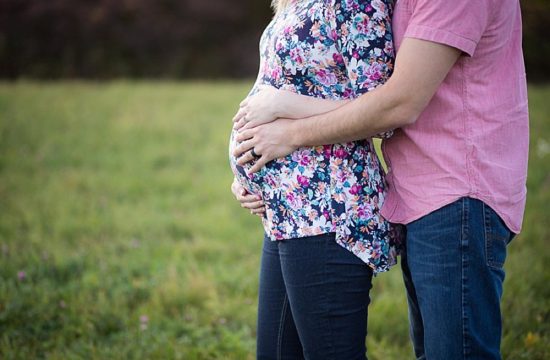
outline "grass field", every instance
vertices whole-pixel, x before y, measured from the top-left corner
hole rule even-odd
[[[77,83],[0,83],[0,359],[254,359],[259,257],[262,231],[259,220],[241,209],[230,193],[231,174],[227,159],[227,142],[235,106],[247,92],[250,83],[157,83],[151,82]],[[550,87],[531,87],[530,94],[532,137],[528,186],[529,195],[524,232],[512,242],[509,253],[503,308],[505,314],[503,348],[505,359],[550,359],[550,251]],[[411,359],[405,299],[399,268],[376,278],[370,315],[368,346],[370,359]]]

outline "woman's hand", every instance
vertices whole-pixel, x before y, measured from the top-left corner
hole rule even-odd
[[[236,178],[232,182],[231,188],[232,192],[243,208],[249,209],[251,214],[262,216],[265,211],[265,205],[263,201],[260,196],[249,194],[245,188],[240,185]]]
[[[335,100],[318,98],[311,96],[302,95],[289,90],[283,90],[265,85],[260,85],[257,93],[249,97],[241,102],[239,110],[233,119],[234,123],[234,129],[240,131],[260,126],[274,121],[279,118],[290,119],[301,119],[329,112],[334,110],[348,103],[351,100]]]
[[[253,127],[274,121],[280,116],[279,111],[282,104],[280,100],[285,100],[283,95],[286,91],[277,89],[271,86],[264,85],[260,85],[257,93],[243,100],[240,104],[239,110],[233,119],[234,125],[234,129],[238,130],[247,125],[247,127]]]

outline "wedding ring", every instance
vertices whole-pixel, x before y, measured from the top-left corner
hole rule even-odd
[[[254,149],[253,147],[250,151],[251,155],[255,158],[259,158],[261,156],[257,154],[254,150]]]

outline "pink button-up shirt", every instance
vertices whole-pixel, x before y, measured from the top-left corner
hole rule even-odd
[[[421,39],[448,45],[461,50],[463,54],[451,70],[431,101],[415,123],[395,132],[393,138],[385,141],[384,152],[389,167],[387,196],[382,211],[383,216],[393,222],[407,224],[464,196],[482,200],[497,212],[511,231],[518,233],[521,227],[526,198],[526,183],[529,135],[526,81],[521,42],[522,34],[519,0],[397,0],[393,18],[394,33],[397,50],[405,37]]]

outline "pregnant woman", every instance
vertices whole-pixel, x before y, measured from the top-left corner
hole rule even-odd
[[[386,271],[396,262],[395,229],[380,216],[385,186],[382,169],[370,140],[299,149],[285,157],[272,161],[259,171],[252,173],[249,165],[243,165],[247,157],[261,157],[253,150],[239,158],[229,157],[235,177],[233,188],[245,205],[261,215],[265,233],[261,262],[257,335],[257,359],[365,359],[365,343],[369,298],[373,274]],[[333,110],[364,92],[372,90],[387,80],[392,69],[394,56],[390,23],[392,0],[280,0],[275,2],[276,14],[265,30],[260,41],[261,63],[256,83],[236,116],[230,142],[230,154],[240,145],[234,139],[240,129],[275,120],[279,117],[301,118]]]

